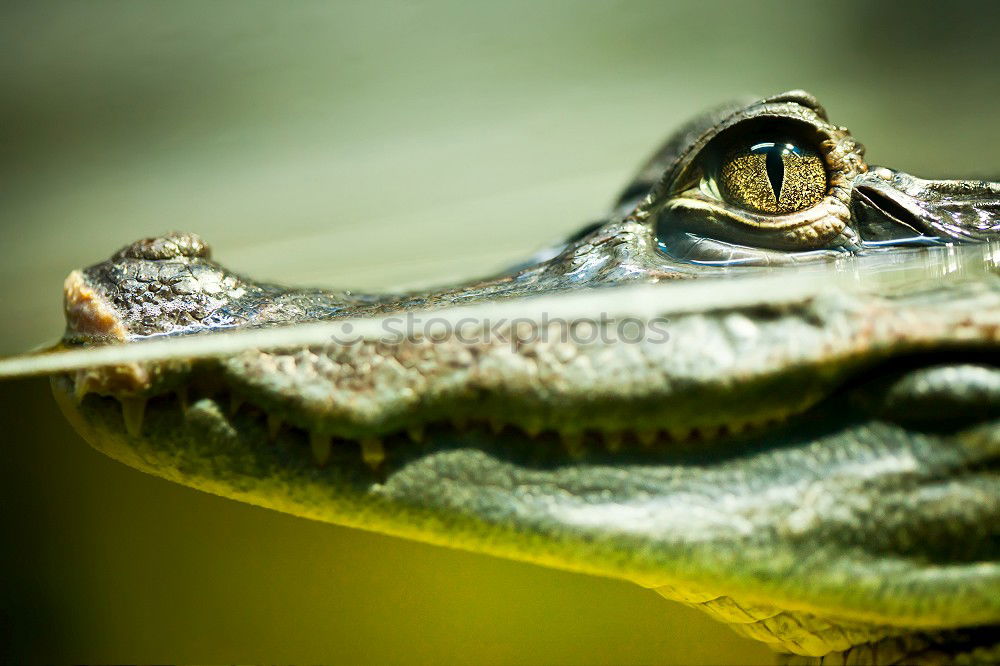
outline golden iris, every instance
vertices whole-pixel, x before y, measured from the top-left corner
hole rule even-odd
[[[747,148],[733,152],[722,163],[719,175],[723,193],[729,201],[754,211],[770,214],[786,214],[806,209],[819,203],[825,195],[827,187],[826,172],[821,158],[816,154],[802,150],[794,144],[777,142],[759,142]]]

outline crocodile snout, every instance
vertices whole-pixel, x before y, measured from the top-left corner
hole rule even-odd
[[[160,237],[141,239],[124,247],[107,260],[82,270],[73,271],[64,282],[64,305],[67,325],[66,338],[68,342],[95,344],[122,342],[155,335],[194,332],[201,329],[242,323],[243,319],[234,306],[252,287],[246,281],[210,260],[210,248],[198,235],[173,231]]]
[[[872,246],[883,246],[916,244],[940,244],[962,242],[987,242],[996,239],[1000,229],[1000,183],[978,180],[927,180],[884,167],[873,167],[870,171],[856,178],[853,186],[851,207],[854,223],[864,242]]]

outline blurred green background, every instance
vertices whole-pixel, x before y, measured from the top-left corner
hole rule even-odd
[[[670,129],[707,106],[738,96],[802,87],[820,95],[836,122],[849,125],[874,161],[926,176],[997,175],[997,5],[950,3],[509,2],[499,3],[8,2],[0,6],[0,300],[5,314],[0,353],[15,353],[55,338],[61,330],[60,284],[69,270],[101,260],[128,241],[170,229],[196,230],[228,266],[277,281],[375,289],[449,281],[495,269],[599,215],[630,172]],[[209,496],[135,473],[90,451],[60,418],[42,380],[0,385],[3,433],[0,655],[4,661],[256,661],[388,663],[771,663],[769,651],[703,616],[628,584],[569,574],[308,522]]]

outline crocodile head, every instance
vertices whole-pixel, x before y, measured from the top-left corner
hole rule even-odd
[[[992,650],[1000,620],[1000,282],[995,269],[1000,184],[981,181],[930,181],[865,163],[861,146],[806,93],[792,92],[761,101],[712,111],[679,130],[641,169],[608,218],[501,275],[427,293],[372,295],[286,288],[256,282],[221,267],[198,236],[177,233],[133,243],[98,265],[71,274],[66,283],[67,347],[84,347],[88,365],[53,377],[54,393],[68,417],[89,443],[126,464],[186,485],[297,515],[584,572],[630,579],[702,609],[783,651],[816,657],[840,651],[857,660],[913,660]]]

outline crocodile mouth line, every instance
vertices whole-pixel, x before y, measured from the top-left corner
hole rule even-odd
[[[55,377],[54,389],[68,398],[61,403],[79,412],[84,407],[118,412],[120,421],[115,427],[132,439],[149,435],[147,413],[169,411],[173,423],[188,421],[194,409],[207,410],[226,421],[233,430],[250,440],[264,442],[268,446],[283,445],[305,457],[317,468],[348,462],[352,456],[377,476],[383,475],[392,464],[418,455],[436,443],[488,442],[516,457],[540,464],[554,464],[586,461],[608,462],[626,455],[638,461],[652,461],[664,455],[695,452],[723,441],[738,441],[776,427],[809,408],[804,406],[750,421],[732,421],[720,425],[647,429],[607,430],[589,428],[581,432],[566,432],[544,427],[527,429],[520,425],[497,418],[460,418],[414,423],[404,428],[375,436],[343,437],[325,432],[321,423],[313,428],[303,427],[220,383],[189,383],[152,395],[138,397],[90,390],[87,382],[68,374]]]

